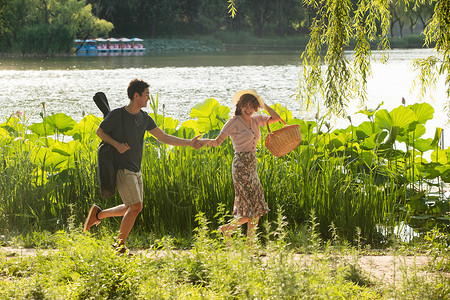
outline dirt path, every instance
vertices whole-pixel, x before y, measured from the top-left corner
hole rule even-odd
[[[403,277],[403,274],[408,274],[409,277],[414,271],[417,275],[435,276],[437,274],[431,272],[426,268],[428,263],[431,261],[431,257],[423,255],[410,256],[400,255],[363,255],[365,256],[351,257],[344,257],[344,259],[355,262],[355,258],[359,266],[370,279],[374,281],[395,284],[400,283]],[[31,256],[36,254],[36,249],[24,248],[0,247],[0,251],[6,253],[7,257]],[[132,251],[133,254],[142,254],[148,257],[160,257],[167,254],[163,251],[152,251],[140,250],[138,251]],[[311,255],[294,254],[294,259],[304,261],[306,262],[311,259]],[[42,250],[44,255],[51,250]],[[337,261],[343,258],[337,257]],[[450,274],[444,274],[450,276]]]

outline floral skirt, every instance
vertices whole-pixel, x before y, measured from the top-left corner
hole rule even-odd
[[[232,166],[232,174],[235,191],[235,199],[233,213],[234,216],[239,217],[258,218],[264,215],[270,211],[264,197],[264,193],[257,172],[257,163],[256,154],[252,152],[243,152],[239,153],[235,153]]]

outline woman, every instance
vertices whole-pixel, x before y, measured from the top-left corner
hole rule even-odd
[[[232,167],[232,176],[235,189],[235,197],[233,215],[237,218],[233,221],[220,227],[220,229],[225,237],[229,238],[232,231],[241,225],[247,223],[247,237],[250,244],[260,217],[269,212],[269,209],[264,197],[264,193],[257,172],[256,146],[261,136],[259,126],[265,126],[267,122],[270,124],[281,120],[280,116],[271,108],[265,104],[261,97],[252,89],[239,91],[235,94],[232,101],[235,106],[235,115],[227,121],[216,139],[204,139],[207,145],[215,147],[219,147],[228,135],[231,138],[235,152]],[[269,112],[270,116],[256,115],[253,114],[262,108]]]

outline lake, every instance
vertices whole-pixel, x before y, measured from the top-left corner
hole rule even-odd
[[[304,110],[295,99],[299,77],[301,73],[300,52],[217,52],[193,54],[147,54],[135,56],[78,56],[47,58],[20,58],[0,57],[0,117],[4,119],[19,110],[24,112],[31,123],[40,120],[41,103],[45,101],[47,114],[62,112],[71,116],[78,122],[84,113],[101,116],[91,97],[98,91],[105,92],[113,109],[128,103],[126,90],[129,80],[140,77],[151,84],[151,94],[159,94],[160,114],[164,103],[164,115],[183,121],[188,120],[191,108],[196,104],[208,98],[214,98],[221,104],[232,108],[231,99],[234,93],[240,89],[255,88],[268,104],[279,103],[291,110],[297,118],[310,119],[316,114]],[[376,108],[383,100],[385,109],[390,110],[400,105],[403,96],[408,104],[419,102],[416,91],[411,91],[412,83],[415,77],[411,62],[414,58],[424,58],[431,54],[431,50],[411,49],[413,50],[390,50],[388,64],[382,64],[377,60],[372,63],[373,76],[368,80],[368,108]],[[447,97],[443,78],[430,98],[423,99],[435,108],[435,118],[428,122],[426,137],[433,137],[436,125],[444,129],[447,148],[450,140],[448,117],[443,108]],[[366,116],[357,113],[359,101],[349,104],[348,112],[355,125],[366,120]],[[343,128],[350,124],[346,118],[335,118],[331,123],[333,127]],[[380,53],[374,52],[376,59]]]

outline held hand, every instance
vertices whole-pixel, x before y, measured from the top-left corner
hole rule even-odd
[[[203,147],[205,144],[204,140],[200,140],[201,135],[199,135],[195,137],[190,141],[190,146],[195,149],[199,149]]]
[[[118,152],[122,154],[123,153],[129,150],[130,148],[130,146],[126,143],[120,143],[118,147],[117,148]]]

